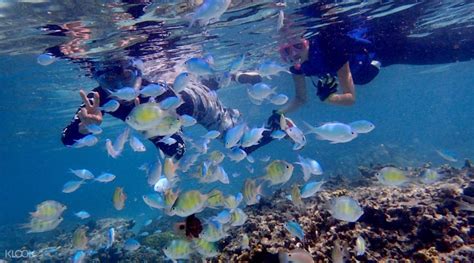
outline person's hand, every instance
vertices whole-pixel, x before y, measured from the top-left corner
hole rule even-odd
[[[94,92],[93,101],[91,102],[84,91],[80,89],[80,95],[82,99],[85,106],[79,111],[78,116],[80,120],[79,127],[79,132],[85,134],[89,133],[87,126],[92,124],[101,125],[103,117],[101,112],[99,108],[100,100],[99,93]]]
[[[335,78],[329,74],[326,75],[326,76],[320,79],[319,80],[317,86],[317,95],[320,99],[321,101],[325,101],[329,96],[337,92],[337,87],[338,85]]]

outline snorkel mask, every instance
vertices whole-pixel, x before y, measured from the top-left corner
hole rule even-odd
[[[309,48],[309,41],[305,39],[301,39],[296,42],[289,43],[284,45],[280,46],[279,51],[281,57],[283,61],[287,62],[285,63],[293,64],[296,69],[299,69],[301,66],[302,61],[303,63],[301,56],[301,52],[305,49]]]
[[[108,66],[104,66],[94,72],[93,77],[99,82],[101,86],[106,86],[110,91],[114,91],[120,89],[124,87],[130,87],[134,86],[136,79],[141,76],[141,71],[137,69],[137,68],[127,64],[126,65],[122,65],[118,65]]]

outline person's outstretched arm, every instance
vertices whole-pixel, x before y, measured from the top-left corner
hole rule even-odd
[[[350,69],[348,61],[337,71],[339,83],[342,88],[342,94],[333,94],[328,97],[327,101],[332,104],[347,106],[352,106],[355,102],[355,88]]]
[[[280,113],[284,113],[284,114],[295,111],[297,109],[306,103],[307,99],[307,95],[305,77],[304,75],[298,75],[294,74],[292,75],[295,89],[295,98],[288,103],[283,109],[279,110]]]
[[[82,89],[80,92],[80,95],[83,101],[83,103],[76,112],[71,122],[67,127],[63,129],[61,139],[63,144],[67,146],[71,146],[78,140],[91,133],[87,132],[86,126],[91,124],[95,124],[100,125],[102,121],[102,113],[99,109],[100,101],[99,93],[95,90],[87,95],[85,93]]]

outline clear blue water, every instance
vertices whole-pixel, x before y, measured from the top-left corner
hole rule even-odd
[[[81,88],[90,89],[96,85],[77,64],[63,59],[47,67],[36,64],[36,56],[59,38],[42,36],[34,29],[43,24],[65,22],[65,15],[49,19],[39,11],[63,9],[65,5],[46,1],[38,4],[23,4],[21,10],[36,10],[36,15],[27,16],[27,24],[20,26],[20,22],[8,13],[9,8],[0,8],[0,21],[9,19],[13,27],[19,27],[17,33],[2,26],[0,33],[0,46],[5,47],[0,53],[0,170],[1,174],[0,193],[0,225],[18,225],[28,221],[28,213],[34,210],[35,205],[45,200],[57,200],[67,205],[63,225],[79,223],[72,213],[81,210],[87,210],[94,218],[113,217],[126,217],[143,221],[159,213],[148,208],[141,200],[142,194],[150,192],[143,172],[137,169],[141,165],[154,159],[157,153],[152,144],[146,141],[147,153],[133,153],[128,147],[119,159],[108,158],[104,146],[104,138],[114,138],[126,125],[108,116],[104,119],[104,132],[98,145],[90,148],[76,149],[65,148],[60,141],[61,130],[70,120],[81,101],[77,91]],[[297,152],[291,150],[292,145],[286,141],[275,142],[255,152],[255,172],[252,176],[243,168],[248,162],[236,164],[226,159],[225,167],[229,175],[235,172],[242,173],[239,178],[231,178],[231,185],[225,186],[217,183],[200,187],[204,192],[216,187],[228,193],[240,191],[244,178],[263,174],[265,163],[257,160],[264,156],[296,162],[298,154],[318,160],[323,167],[326,176],[338,174],[351,178],[359,176],[356,166],[374,163],[391,163],[402,166],[413,166],[428,162],[438,165],[447,162],[435,153],[435,149],[448,149],[457,153],[461,163],[464,158],[474,159],[474,132],[472,103],[474,96],[472,92],[474,61],[428,65],[394,65],[384,67],[377,78],[368,85],[357,87],[357,103],[351,107],[338,107],[320,103],[311,87],[308,103],[298,111],[289,115],[298,124],[304,120],[314,124],[332,121],[349,122],[360,119],[371,120],[377,128],[349,143],[332,145],[308,135],[307,147]],[[175,34],[189,36],[189,40],[182,40],[181,49],[170,53],[177,56],[194,53],[193,46],[211,53],[223,64],[234,56],[250,49],[253,55],[246,67],[251,70],[262,57],[277,57],[273,49],[261,50],[262,47],[275,46],[275,32],[265,28],[265,24],[275,26],[275,17],[265,16],[270,3],[258,6],[235,8],[231,14],[224,15],[225,22],[209,27],[204,34],[198,29]],[[248,100],[244,85],[235,85],[218,92],[219,97],[226,106],[240,109],[250,125],[260,126],[275,107],[271,105],[255,106]],[[61,193],[62,184],[75,177],[68,172],[69,168],[87,168],[97,175],[104,170],[117,175],[117,179],[111,184],[86,184],[72,194]],[[294,96],[290,75],[282,74],[266,82],[277,87],[279,92]],[[126,209],[117,212],[112,206],[111,197],[116,186],[123,186],[128,196]],[[433,7],[437,16],[460,26],[473,25],[472,17],[464,17],[464,21],[453,21],[442,5]],[[254,47],[248,38],[250,31],[263,31],[255,36],[259,41]],[[189,132],[197,136],[206,132],[202,127],[193,127]],[[188,179],[183,179],[179,189],[193,188]],[[222,144],[215,140],[211,145],[211,149],[223,150]],[[15,47],[15,37],[26,40],[25,44]],[[473,7],[460,3],[459,12]],[[251,17],[252,9],[265,18]],[[429,19],[425,18],[420,25],[420,32]],[[300,169],[296,166],[295,175],[301,179]],[[239,15],[240,19],[232,20],[232,15]],[[234,32],[243,32],[241,37],[235,36]],[[72,14],[70,9],[64,9],[65,14]],[[106,35],[101,30],[98,39]],[[149,62],[156,66],[159,62]]]

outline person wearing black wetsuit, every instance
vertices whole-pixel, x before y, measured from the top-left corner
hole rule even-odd
[[[103,113],[97,110],[99,106],[102,106],[112,99],[110,96],[111,92],[127,86],[138,89],[151,83],[141,77],[141,71],[132,64],[128,62],[118,61],[113,62],[109,61],[106,66],[99,70],[94,69],[94,78],[99,82],[100,86],[92,90],[87,96],[94,106],[94,100],[98,100],[99,103],[92,112],[87,112],[86,102],[80,106],[70,124],[63,130],[61,138],[64,145],[71,146],[78,140],[91,133],[82,127],[86,126],[80,122],[99,124],[101,123]],[[223,135],[229,129],[241,122],[241,116],[239,110],[224,107],[214,92],[218,87],[217,82],[207,81],[207,86],[198,81],[192,81],[187,88],[178,94],[171,88],[170,84],[164,82],[156,83],[167,89],[163,94],[154,98],[154,101],[158,103],[169,97],[175,97],[179,96],[183,102],[175,111],[180,116],[185,114],[194,117],[200,125],[204,126],[207,130],[217,130]],[[160,141],[164,136],[155,136],[148,139],[167,156],[171,156],[178,160],[185,154],[185,143],[181,131],[170,136],[177,141],[170,145]],[[149,98],[139,96],[137,102],[131,101],[120,101],[120,106],[116,111],[108,113],[114,117],[124,121],[137,103],[145,103],[149,101]],[[244,149],[248,154],[260,147],[257,145]]]

